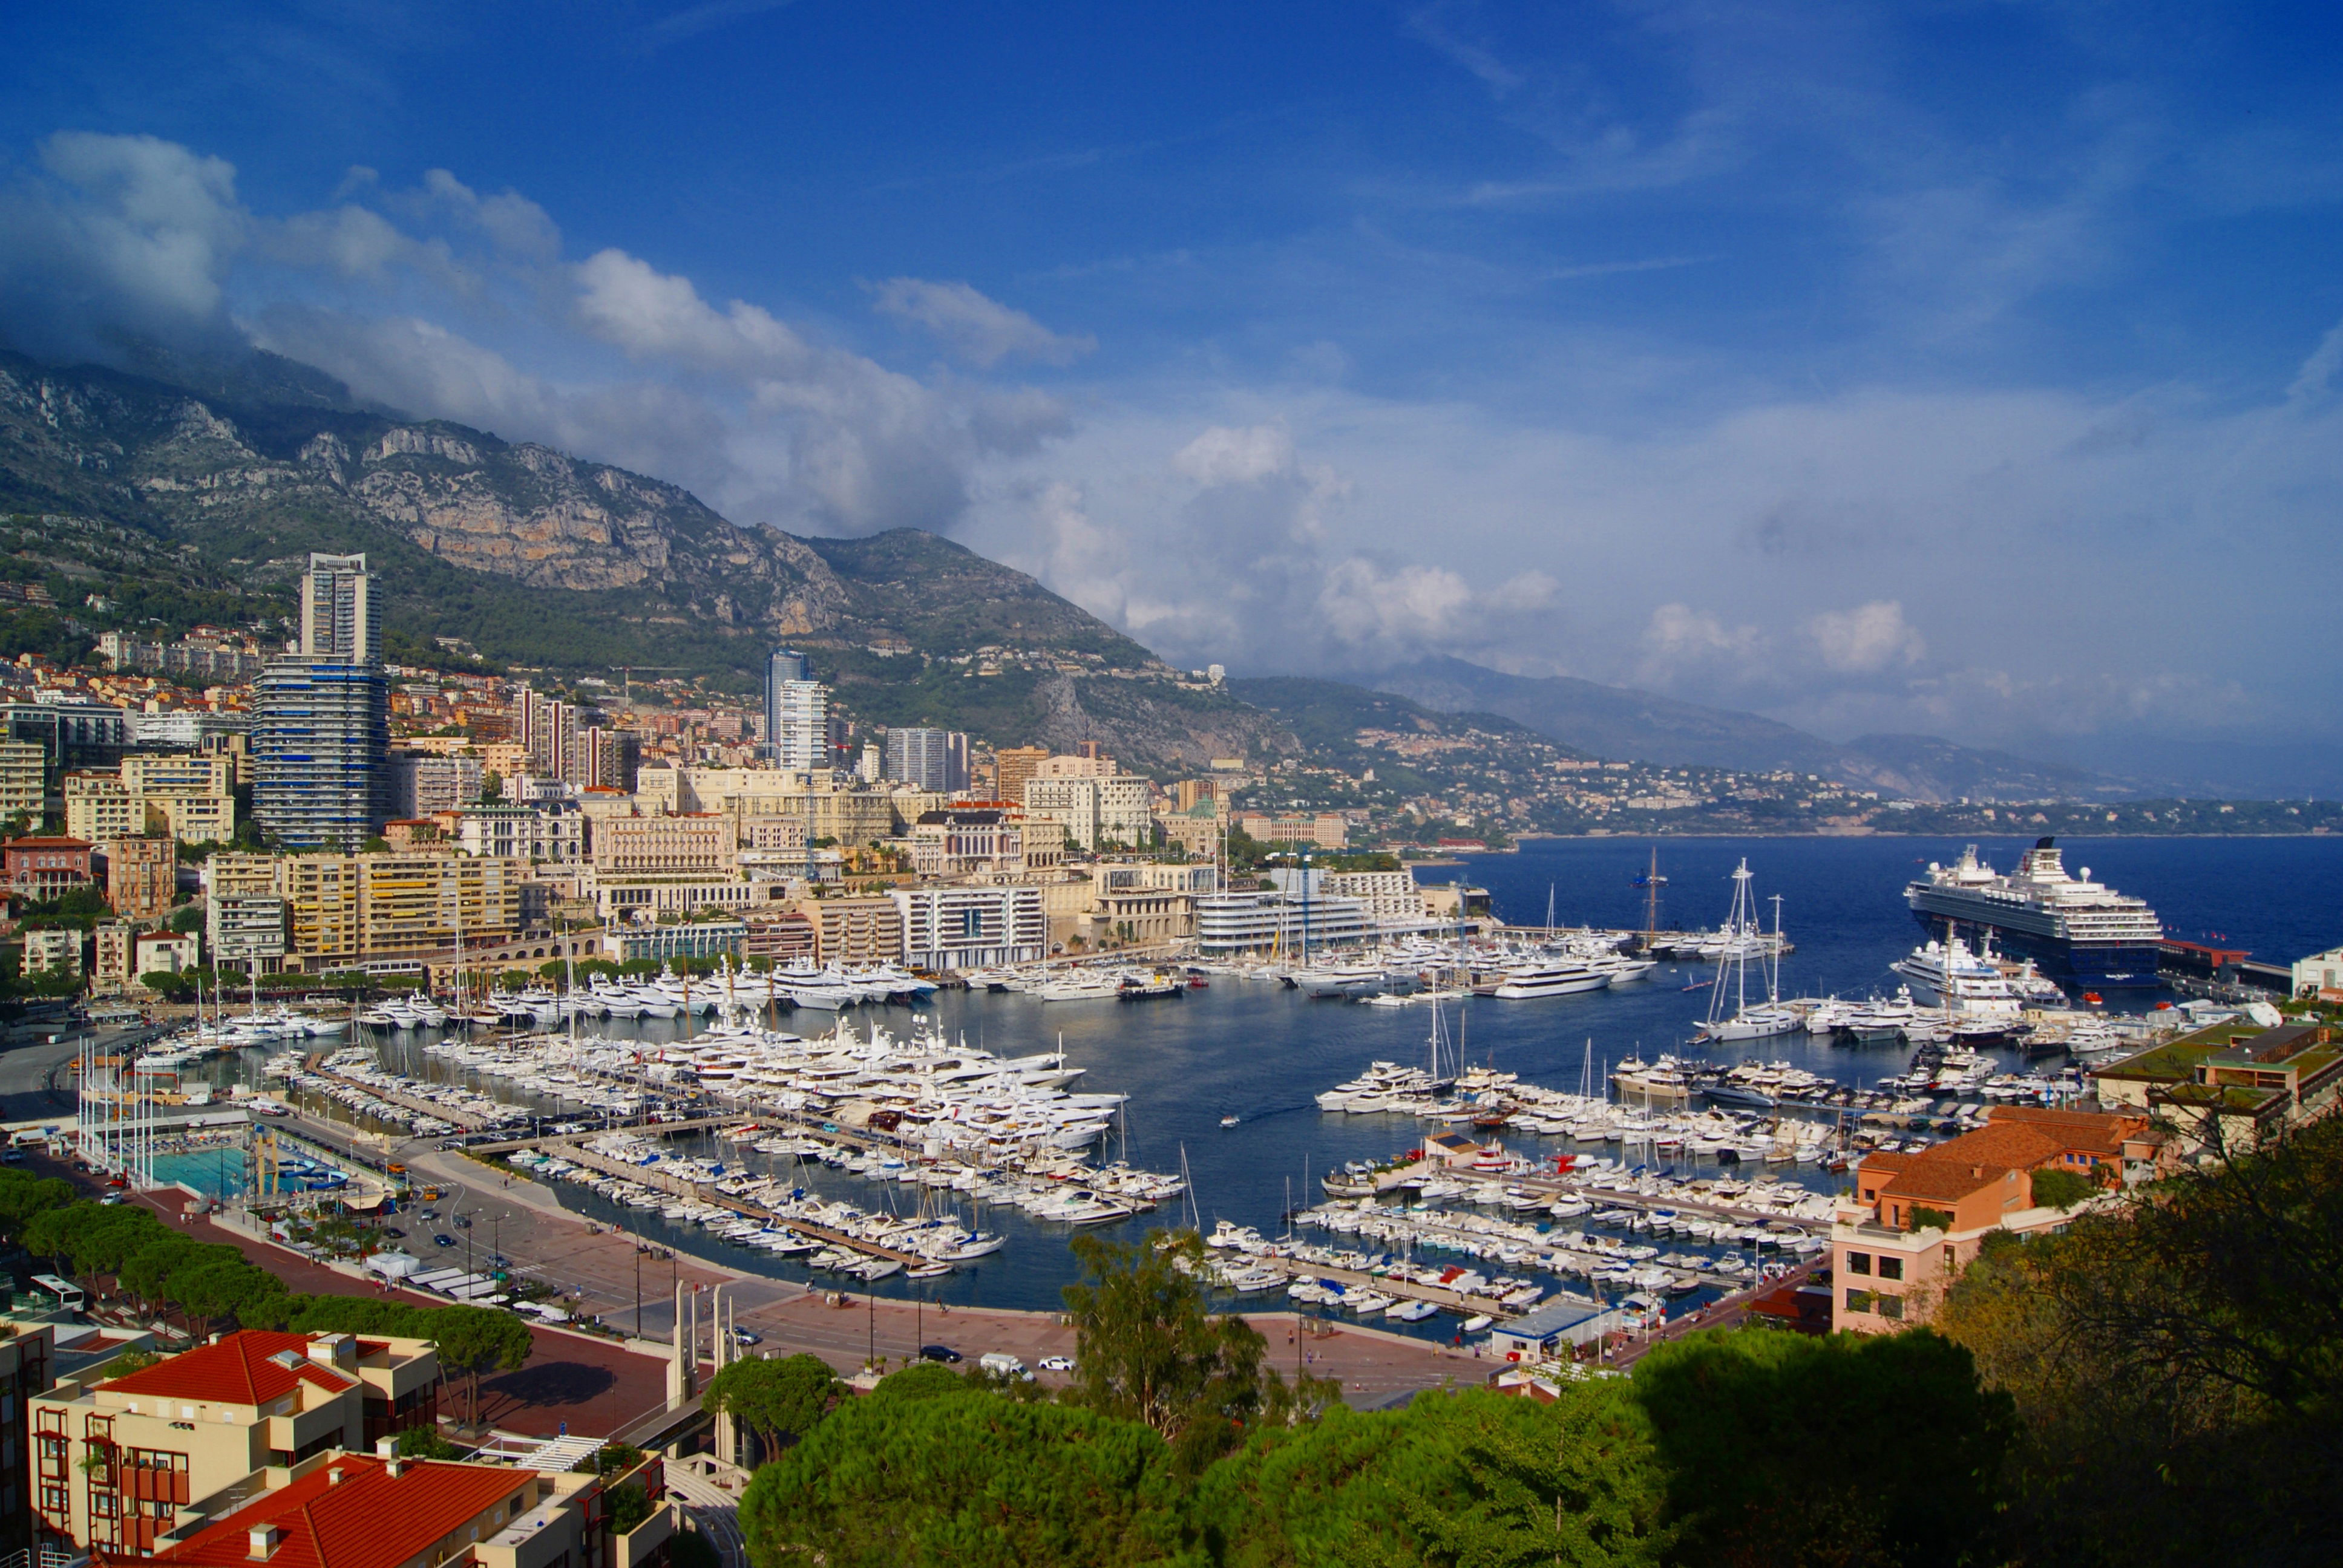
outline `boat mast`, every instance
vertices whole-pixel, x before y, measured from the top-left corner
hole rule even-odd
[[[1781,909],[1784,896],[1776,894],[1771,898],[1775,912],[1774,941],[1768,983],[1768,1003],[1777,1003],[1779,1000],[1779,970],[1782,954],[1782,931]]]

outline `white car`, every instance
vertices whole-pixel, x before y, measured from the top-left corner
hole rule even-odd
[[[1075,1370],[1075,1362],[1071,1358],[1061,1355],[1053,1355],[1040,1359],[1037,1364],[1041,1371],[1070,1373]]]

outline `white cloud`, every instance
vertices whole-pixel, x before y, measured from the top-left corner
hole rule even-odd
[[[38,166],[49,179],[26,178],[0,196],[0,308],[19,344],[38,352],[81,355],[121,330],[181,344],[222,334],[225,269],[250,237],[250,218],[236,196],[234,166],[152,136],[61,131],[40,144]]]
[[[993,300],[964,282],[940,283],[910,277],[894,277],[870,286],[876,311],[928,329],[955,357],[986,369],[1009,357],[1026,357],[1061,367],[1096,349],[1096,338],[1088,335],[1061,335],[1047,328],[1031,316]]]
[[[2343,371],[2343,322],[2327,332],[2312,353],[2305,359],[2286,394],[2289,400],[2298,402],[2322,397],[2329,390],[2338,371]]]
[[[1293,448],[1290,433],[1277,425],[1262,425],[1241,428],[1213,427],[1204,430],[1172,457],[1173,469],[1199,484],[1209,486],[1256,483],[1271,477],[1288,475],[1293,471]]]
[[[1827,669],[1845,673],[1878,672],[1893,664],[1916,665],[1926,655],[1926,643],[1919,631],[1906,622],[1900,601],[1877,599],[1851,610],[1821,612],[1809,619],[1805,628]]]
[[[808,357],[807,347],[795,332],[762,308],[736,299],[721,313],[706,304],[688,277],[659,273],[646,262],[615,248],[605,248],[577,266],[577,318],[589,334],[635,357],[667,357],[699,368],[749,374],[788,373],[802,366]]]

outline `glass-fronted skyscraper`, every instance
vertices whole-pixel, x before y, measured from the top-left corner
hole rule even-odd
[[[256,685],[250,745],[254,764],[254,818],[262,833],[291,848],[356,850],[378,832],[390,809],[388,687],[380,658],[381,630],[364,556],[314,556],[303,581],[297,652],[271,662]]]

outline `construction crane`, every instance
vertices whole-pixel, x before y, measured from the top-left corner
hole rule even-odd
[[[631,674],[637,670],[661,672],[672,672],[689,669],[693,667],[666,666],[621,666],[607,668],[622,673],[623,700],[631,705]]]

